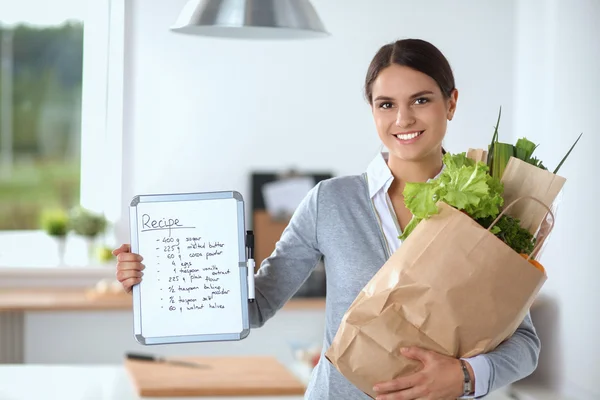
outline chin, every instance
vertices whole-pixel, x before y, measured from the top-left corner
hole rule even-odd
[[[434,149],[419,148],[421,149],[415,148],[409,148],[401,149],[395,148],[390,150],[390,155],[402,160],[411,162],[415,162],[420,161],[429,157]]]
[[[424,159],[431,158],[434,154],[441,156],[441,142],[433,144],[423,142],[421,143],[415,143],[411,145],[399,145],[396,143],[390,143],[389,149],[390,155],[406,161],[420,161]]]

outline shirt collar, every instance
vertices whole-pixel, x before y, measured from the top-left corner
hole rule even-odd
[[[376,193],[383,189],[386,193],[394,179],[394,178],[387,164],[389,154],[387,153],[380,152],[370,163],[367,169],[367,174],[370,198],[374,197]]]
[[[392,183],[394,178],[388,166],[387,162],[389,158],[389,153],[385,152],[380,152],[369,164],[366,172],[368,181],[369,193],[371,199],[381,190],[387,192]],[[433,179],[437,178],[445,170],[445,164],[443,164],[442,168],[438,174]]]

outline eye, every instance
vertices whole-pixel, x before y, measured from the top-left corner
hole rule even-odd
[[[422,97],[415,100],[415,104],[419,105],[428,103],[429,101],[429,99],[424,97]]]
[[[392,103],[388,102],[382,102],[384,103],[380,103],[379,106],[380,109],[388,109],[392,107]]]

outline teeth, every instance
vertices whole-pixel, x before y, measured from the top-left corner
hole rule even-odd
[[[420,132],[414,132],[416,133],[406,134],[397,135],[395,136],[401,140],[409,140],[414,138],[420,135],[422,133]]]

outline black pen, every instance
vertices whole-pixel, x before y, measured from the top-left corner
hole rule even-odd
[[[255,300],[254,271],[255,273],[254,247],[254,236],[252,230],[248,230],[246,234],[247,260],[247,274],[248,296],[249,302],[254,302]]]
[[[210,368],[210,366],[205,364],[201,364],[193,362],[178,360],[174,360],[163,357],[145,354],[135,353],[126,353],[126,358],[130,360],[144,361],[165,363],[189,367],[200,368]]]

